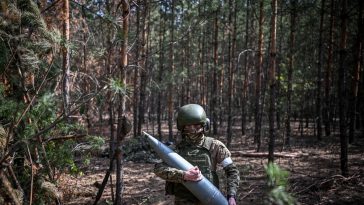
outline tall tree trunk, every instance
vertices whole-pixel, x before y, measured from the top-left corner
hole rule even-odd
[[[217,135],[218,131],[218,124],[217,117],[218,119],[217,111],[217,107],[218,93],[216,93],[218,85],[218,28],[219,30],[218,23],[218,16],[219,10],[218,8],[215,12],[214,29],[214,38],[213,47],[214,45],[213,54],[214,63],[213,68],[213,80],[212,99],[211,104],[212,120],[213,136]]]
[[[142,70],[139,65],[140,41],[140,23],[141,19],[140,14],[141,6],[138,6],[136,9],[136,37],[135,59],[136,65],[134,69],[133,90],[134,90],[133,101],[133,135],[135,136],[139,135],[139,123],[138,119],[139,115],[138,116],[139,111],[138,107],[139,103],[139,90],[140,92],[139,85],[139,70]],[[140,5],[142,1],[138,0],[137,4]]]
[[[259,35],[258,46],[258,58],[256,74],[255,96],[255,117],[254,142],[257,143],[257,152],[261,151],[260,150],[261,144],[261,113],[260,115],[261,109],[261,79],[263,64],[263,33],[264,11],[264,0],[260,0],[259,13],[259,32],[258,37]]]
[[[141,70],[140,73],[140,89],[139,108],[138,131],[138,135],[141,135],[141,131],[142,125],[144,122],[145,96],[146,89],[147,85],[147,70],[148,72],[147,63],[147,54],[146,56],[147,48],[146,50],[147,44],[147,39],[148,31],[147,33],[148,17],[148,6],[149,2],[148,1],[144,1],[143,18],[143,27],[142,34],[140,42],[141,42],[140,47],[141,58],[140,65]]]
[[[199,101],[201,105],[206,105],[206,88],[207,86],[205,82],[206,77],[205,70],[205,66],[206,44],[205,45],[206,37],[206,28],[203,26],[200,31],[202,35],[199,35],[199,45],[200,49],[199,54],[200,70],[199,87],[199,91],[200,97]],[[203,13],[205,13],[205,9],[206,5],[207,4],[203,3]],[[200,8],[199,11],[199,16],[201,16],[200,12]]]
[[[126,131],[127,129],[125,121],[126,119],[124,115],[126,102],[126,96],[120,95],[120,98],[118,114],[117,140],[116,149],[116,166],[117,170],[116,177],[116,200],[114,204],[118,205],[122,205],[122,192],[123,188],[122,181],[122,156],[121,143],[127,133]],[[123,22],[122,29],[123,27],[122,33],[124,38],[123,43],[121,49],[121,53],[120,75],[120,79],[124,87],[126,84],[126,69],[128,65],[128,61],[127,50],[128,44],[129,22],[129,15],[130,9],[129,5],[128,0],[122,0],[122,12]]]
[[[83,54],[82,65],[83,73],[87,73],[87,49],[88,34],[89,32],[86,19],[86,15],[84,7],[82,7],[82,36],[83,40],[82,45]],[[90,105],[90,103],[88,102],[86,103],[85,104],[85,111],[87,126],[90,129],[92,127],[91,122],[91,117],[89,113]],[[89,93],[90,91],[90,87],[89,82],[88,84],[86,80],[83,80],[82,86],[86,93]]]
[[[64,105],[64,111],[67,121],[69,121],[70,103],[70,84],[69,80],[70,72],[70,54],[69,47],[70,33],[70,29],[69,0],[63,0],[63,34],[64,44],[62,48],[63,64],[62,62],[63,74],[63,85],[62,85]]]
[[[323,30],[324,15],[325,7],[325,0],[321,0],[321,12],[320,23],[319,34],[318,51],[317,70],[317,81],[316,100],[316,111],[317,135],[317,140],[320,141],[322,140],[322,118],[321,99],[321,90],[322,72],[322,68],[321,68],[323,60],[322,44],[323,38],[322,40]]]
[[[356,127],[355,126],[356,120],[358,92],[359,82],[360,78],[360,74],[362,55],[362,47],[363,41],[362,43],[363,38],[362,36],[364,31],[363,30],[364,25],[363,20],[363,1],[359,0],[358,0],[359,8],[358,21],[358,25],[356,49],[356,64],[355,69],[353,74],[352,89],[352,94],[350,104],[350,112],[349,117],[350,115],[349,134],[349,143],[353,143],[354,141],[354,136]]]
[[[246,109],[248,96],[247,97],[248,83],[250,71],[248,63],[248,49],[250,32],[249,32],[250,12],[250,7],[251,5],[250,0],[246,0],[246,8],[245,31],[245,35],[244,50],[245,48],[244,69],[243,74],[244,78],[242,88],[242,97],[241,101],[242,105],[241,112],[241,128],[242,136],[246,136],[246,125],[247,113]]]
[[[270,56],[269,83],[270,98],[269,107],[269,149],[268,162],[273,162],[274,160],[274,153],[275,139],[274,122],[275,106],[276,92],[275,94],[276,84],[275,74],[276,66],[276,35],[277,13],[277,0],[272,0],[272,7],[271,28],[271,35]]]
[[[169,137],[169,141],[174,141],[173,136],[173,114],[174,116],[173,110],[174,104],[173,97],[174,99],[173,93],[175,92],[174,89],[174,83],[172,80],[169,87],[168,98],[168,121]],[[171,17],[171,24],[170,31],[171,33],[169,57],[170,63],[170,74],[173,80],[174,78],[175,69],[174,66],[174,18],[175,20],[174,13],[174,7],[175,1],[172,1],[171,4],[171,12],[172,10]]]
[[[291,110],[292,104],[291,100],[292,94],[292,78],[294,62],[295,46],[295,37],[296,27],[295,29],[296,21],[296,2],[295,0],[291,0],[291,7],[292,5],[290,16],[290,28],[290,35],[289,46],[290,50],[289,57],[288,74],[287,89],[287,108],[286,129],[286,135],[285,144],[290,147],[291,129],[291,124],[290,126],[291,120]]]
[[[106,102],[107,100],[108,106],[109,119],[108,121],[110,129],[109,153],[110,163],[110,171],[109,173],[113,172],[115,169],[114,157],[115,151],[116,142],[115,138],[114,117],[115,113],[114,111],[114,107],[112,97],[112,91],[109,90],[107,93],[107,97]],[[113,49],[111,37],[112,37],[112,27],[109,22],[108,27],[108,31],[106,36],[107,40],[107,56],[105,62],[105,66],[107,71],[107,75],[111,80],[112,76],[112,73],[111,64],[113,53]],[[111,16],[111,8],[115,5],[111,5],[109,1],[106,5],[107,14]],[[96,204],[102,194],[101,190],[99,188],[99,191],[96,197]],[[104,180],[105,186],[109,177],[111,181],[112,179],[112,175],[108,176],[105,176]],[[115,200],[114,195],[113,187],[111,187],[111,196],[113,202]],[[102,116],[102,111],[100,111],[100,116]]]
[[[328,55],[327,64],[325,72],[325,106],[323,114],[325,127],[325,136],[327,137],[331,135],[331,114],[332,116],[331,105],[332,98],[331,91],[332,78],[333,56],[334,36],[334,32],[335,8],[335,0],[331,0],[330,11],[330,25],[328,51]]]
[[[340,157],[341,167],[341,171],[343,176],[348,176],[348,137],[346,133],[347,129],[346,128],[346,118],[345,120],[346,104],[345,100],[346,92],[346,75],[345,66],[347,51],[346,45],[347,43],[347,20],[348,16],[347,11],[347,0],[343,0],[341,8],[341,33],[339,57],[339,61],[338,84],[338,90],[339,112],[339,126],[340,132],[341,152]]]
[[[165,29],[164,16],[163,11],[160,11],[160,15],[159,34],[159,65],[158,78],[158,82],[160,86],[161,87],[164,69],[164,63],[163,63],[165,59],[164,58],[164,37]],[[161,130],[162,122],[161,116],[162,114],[162,100],[161,102],[162,96],[162,91],[160,87],[158,91],[157,108],[157,116],[158,132],[158,136],[161,141],[162,137],[162,128]]]
[[[229,25],[231,32],[229,32],[229,59],[228,57],[229,65],[229,78],[228,99],[228,113],[227,140],[227,146],[229,147],[231,146],[232,136],[232,112],[233,106],[234,84],[234,75],[235,59],[236,37],[236,1],[229,1],[230,12],[229,13]]]

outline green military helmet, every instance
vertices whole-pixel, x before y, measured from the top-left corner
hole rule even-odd
[[[203,108],[203,107],[197,104],[188,104],[181,107],[178,112],[177,119],[177,128],[178,130],[182,130],[186,125],[199,124],[206,126],[206,125],[209,121]]]

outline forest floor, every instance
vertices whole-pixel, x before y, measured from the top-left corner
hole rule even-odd
[[[340,145],[338,136],[326,138],[319,142],[313,137],[312,130],[306,129],[302,134],[292,136],[290,149],[284,148],[281,143],[282,139],[277,139],[275,152],[279,155],[274,159],[278,165],[289,172],[289,191],[300,204],[346,204],[363,204],[364,198],[364,138],[359,139],[353,144],[349,145],[349,177],[343,177],[340,173]],[[147,152],[142,150],[129,150],[133,157],[127,156],[123,164],[123,205],[140,205],[145,204],[162,205],[173,204],[173,197],[164,195],[164,181],[153,174],[154,159],[145,159]],[[264,167],[267,163],[267,157],[255,153],[256,147],[251,137],[243,137],[235,135],[233,141],[231,149],[233,160],[240,170],[241,180],[236,203],[240,205],[249,204],[263,204],[266,194],[266,176]],[[79,176],[74,176],[66,174],[61,176],[59,186],[64,196],[63,202],[67,205],[93,204],[99,187],[109,167],[109,159],[103,153],[93,154],[88,165],[82,167],[83,175]],[[108,183],[98,204],[112,204],[112,195],[115,191],[115,179],[115,172],[112,176],[112,183]],[[267,139],[265,136],[262,143],[262,152],[267,151]],[[219,169],[220,185],[224,184],[223,170]],[[139,140],[126,139],[124,143],[137,143]],[[217,138],[225,143],[224,137]],[[223,192],[225,187],[220,187]]]

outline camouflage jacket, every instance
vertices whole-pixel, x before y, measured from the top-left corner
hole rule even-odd
[[[212,164],[211,170],[216,172],[217,164],[221,164],[225,172],[227,179],[227,195],[236,195],[237,190],[239,185],[240,175],[239,177],[239,172],[237,168],[234,164],[231,158],[231,154],[224,144],[218,140],[210,138],[213,142],[208,145],[205,144],[207,136],[203,138],[205,139],[197,146],[203,146],[208,149],[211,155],[211,166]],[[169,166],[163,162],[155,165],[154,172],[155,174],[165,180],[170,182],[181,183],[183,182],[183,171]],[[178,149],[174,150],[178,153]]]

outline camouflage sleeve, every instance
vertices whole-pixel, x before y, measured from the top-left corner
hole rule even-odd
[[[216,164],[221,164],[225,172],[227,179],[227,194],[230,195],[236,195],[239,184],[240,178],[239,171],[232,161],[231,154],[230,152],[225,145],[221,142],[217,140],[214,140],[212,145],[210,151],[212,154],[212,158],[215,158],[214,161],[216,167]]]
[[[239,171],[236,166],[233,163],[225,167],[224,168],[227,178],[227,193],[228,195],[232,195],[236,196],[237,190],[239,186],[240,177],[239,172]]]
[[[159,163],[155,164],[154,171],[155,174],[161,178],[167,181],[179,183],[181,183],[184,181],[183,178],[183,171],[172,167],[169,167],[166,163],[162,162],[163,163]]]

